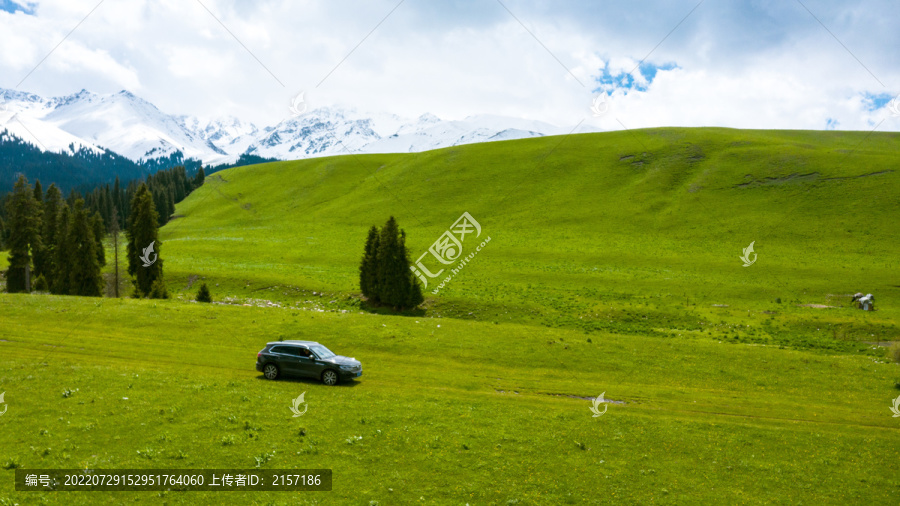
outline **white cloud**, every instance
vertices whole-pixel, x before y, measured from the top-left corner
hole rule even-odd
[[[610,129],[621,129],[616,118],[629,127],[718,125],[735,127],[824,129],[830,117],[843,129],[872,129],[885,111],[868,112],[863,94],[900,93],[900,56],[890,48],[900,47],[900,33],[885,17],[894,10],[891,3],[829,0],[807,5],[854,54],[850,54],[798,4],[767,1],[749,3],[705,2],[664,40],[697,2],[612,3],[598,8],[594,2],[558,2],[527,0],[504,2],[539,42],[496,2],[405,2],[370,34],[371,29],[398,3],[394,0],[348,2],[272,0],[268,1],[202,0],[227,30],[197,2],[164,1],[104,2],[20,87],[44,95],[63,95],[85,88],[102,94],[129,88],[168,112],[211,117],[230,114],[268,125],[286,117],[291,97],[305,89],[310,106],[340,104],[413,116],[429,111],[449,120],[475,114],[513,115],[570,126],[584,119]],[[0,13],[0,87],[11,88],[97,4],[91,1],[41,1],[34,15]],[[610,71],[629,71],[650,52],[649,64],[675,63],[680,68],[659,72],[645,92],[613,93],[611,114],[594,120],[589,109],[599,70],[608,62]],[[896,121],[886,121],[879,129],[900,129]],[[852,55],[864,62],[876,79]]]

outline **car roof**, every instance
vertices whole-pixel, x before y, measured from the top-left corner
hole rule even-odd
[[[301,340],[285,340],[283,341],[278,341],[268,342],[267,345],[278,345],[282,344],[295,345],[302,345],[319,344],[318,342]]]

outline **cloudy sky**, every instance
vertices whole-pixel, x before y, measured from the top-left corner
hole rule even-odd
[[[210,117],[232,115],[264,125],[285,119],[291,99],[302,90],[308,106],[340,105],[413,117],[429,112],[448,120],[476,114],[508,115],[573,126],[582,121],[608,130],[661,126],[709,126],[900,131],[900,106],[889,102],[900,93],[900,33],[896,2],[840,0],[717,0],[587,1],[511,0],[285,0],[0,0],[0,87],[57,97],[83,89],[106,94],[126,89],[156,104],[163,112]],[[606,97],[599,117],[590,108],[596,97]]]

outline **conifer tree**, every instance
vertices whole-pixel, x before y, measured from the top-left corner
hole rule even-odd
[[[110,221],[110,234],[113,241],[114,261],[114,287],[113,294],[117,299],[119,296],[119,231],[120,233],[118,210],[114,205],[111,210]]]
[[[43,204],[43,193],[42,186],[39,180],[36,179],[34,187],[34,197],[38,204]]]
[[[379,231],[377,227],[373,225],[370,229],[367,237],[363,256],[360,267],[360,287],[362,294],[374,303],[378,304],[378,291],[377,268],[378,264],[377,256],[379,240]]]
[[[84,207],[84,201],[79,198],[75,203],[73,211],[68,243],[70,248],[69,252],[72,259],[69,275],[69,288],[68,293],[72,295],[91,296],[102,296],[102,278],[96,250],[97,246],[93,231],[92,221]]]
[[[166,286],[164,280],[160,277],[154,281],[150,291],[148,294],[148,298],[155,299],[168,299],[169,297]]]
[[[409,269],[410,263],[405,245],[405,233],[399,229],[394,218],[390,217],[388,221],[382,229],[379,239],[377,255],[377,267],[378,299],[381,303],[389,305],[396,309],[411,308],[416,306],[424,301],[414,273]]]
[[[62,204],[62,195],[56,184],[51,184],[46,193],[43,199],[42,224],[41,236],[42,242],[42,247],[39,254],[35,253],[35,274],[38,276],[43,275],[48,284],[55,276],[55,268],[57,233],[56,231],[59,211]]]
[[[54,249],[54,268],[50,285],[51,293],[58,294],[69,294],[69,274],[71,270],[72,260],[70,253],[69,235],[70,225],[70,214],[68,205],[63,201],[57,218],[56,233],[56,243]]]
[[[33,192],[38,222],[37,234],[41,239],[38,244],[32,246],[32,256],[33,270],[30,274],[30,278],[32,287],[42,272],[46,264],[46,252],[45,254],[46,244],[42,237],[43,225],[43,204],[44,196],[42,187],[40,180],[36,179]]]
[[[31,264],[33,252],[41,248],[40,233],[40,208],[34,197],[34,193],[24,176],[20,176],[14,187],[12,197],[8,200],[6,208],[8,220],[6,225],[9,230],[8,244],[9,248],[9,266],[6,273],[7,291],[11,293],[30,291],[32,274]]]
[[[198,188],[204,184],[205,178],[205,173],[202,165],[198,170],[198,171],[193,181],[193,187]]]
[[[150,294],[155,282],[161,279],[163,274],[163,260],[158,256],[162,246],[158,238],[159,215],[156,210],[151,192],[146,184],[142,182],[131,201],[131,211],[129,215],[129,224],[126,234],[128,241],[126,254],[128,259],[128,273],[133,276],[137,296],[145,296]],[[146,250],[149,254],[146,258],[154,262],[146,266],[141,257]],[[153,246],[153,253],[149,253],[148,247]]]
[[[96,251],[98,264],[102,267],[106,265],[105,253],[103,244],[104,228],[104,223],[100,213],[95,211],[91,220],[91,224],[94,237],[96,244]]]
[[[210,292],[206,283],[202,283],[199,289],[196,297],[196,301],[199,302],[212,303],[212,298]]]
[[[117,210],[122,210],[122,214],[119,217],[119,221],[118,226],[119,230],[125,227],[127,210],[124,204],[123,197],[123,193],[120,186],[120,182],[118,176],[117,176],[114,183],[112,201],[113,199],[113,205]]]
[[[44,275],[39,275],[36,279],[34,285],[34,291],[43,292],[48,291],[48,283]]]

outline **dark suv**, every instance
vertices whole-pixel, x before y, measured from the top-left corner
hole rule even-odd
[[[324,384],[331,386],[335,385],[340,381],[355,378],[362,375],[361,363],[355,359],[337,355],[324,346],[316,342],[296,340],[268,342],[266,347],[257,354],[256,370],[262,372],[267,379],[274,380],[282,374],[320,379]]]

